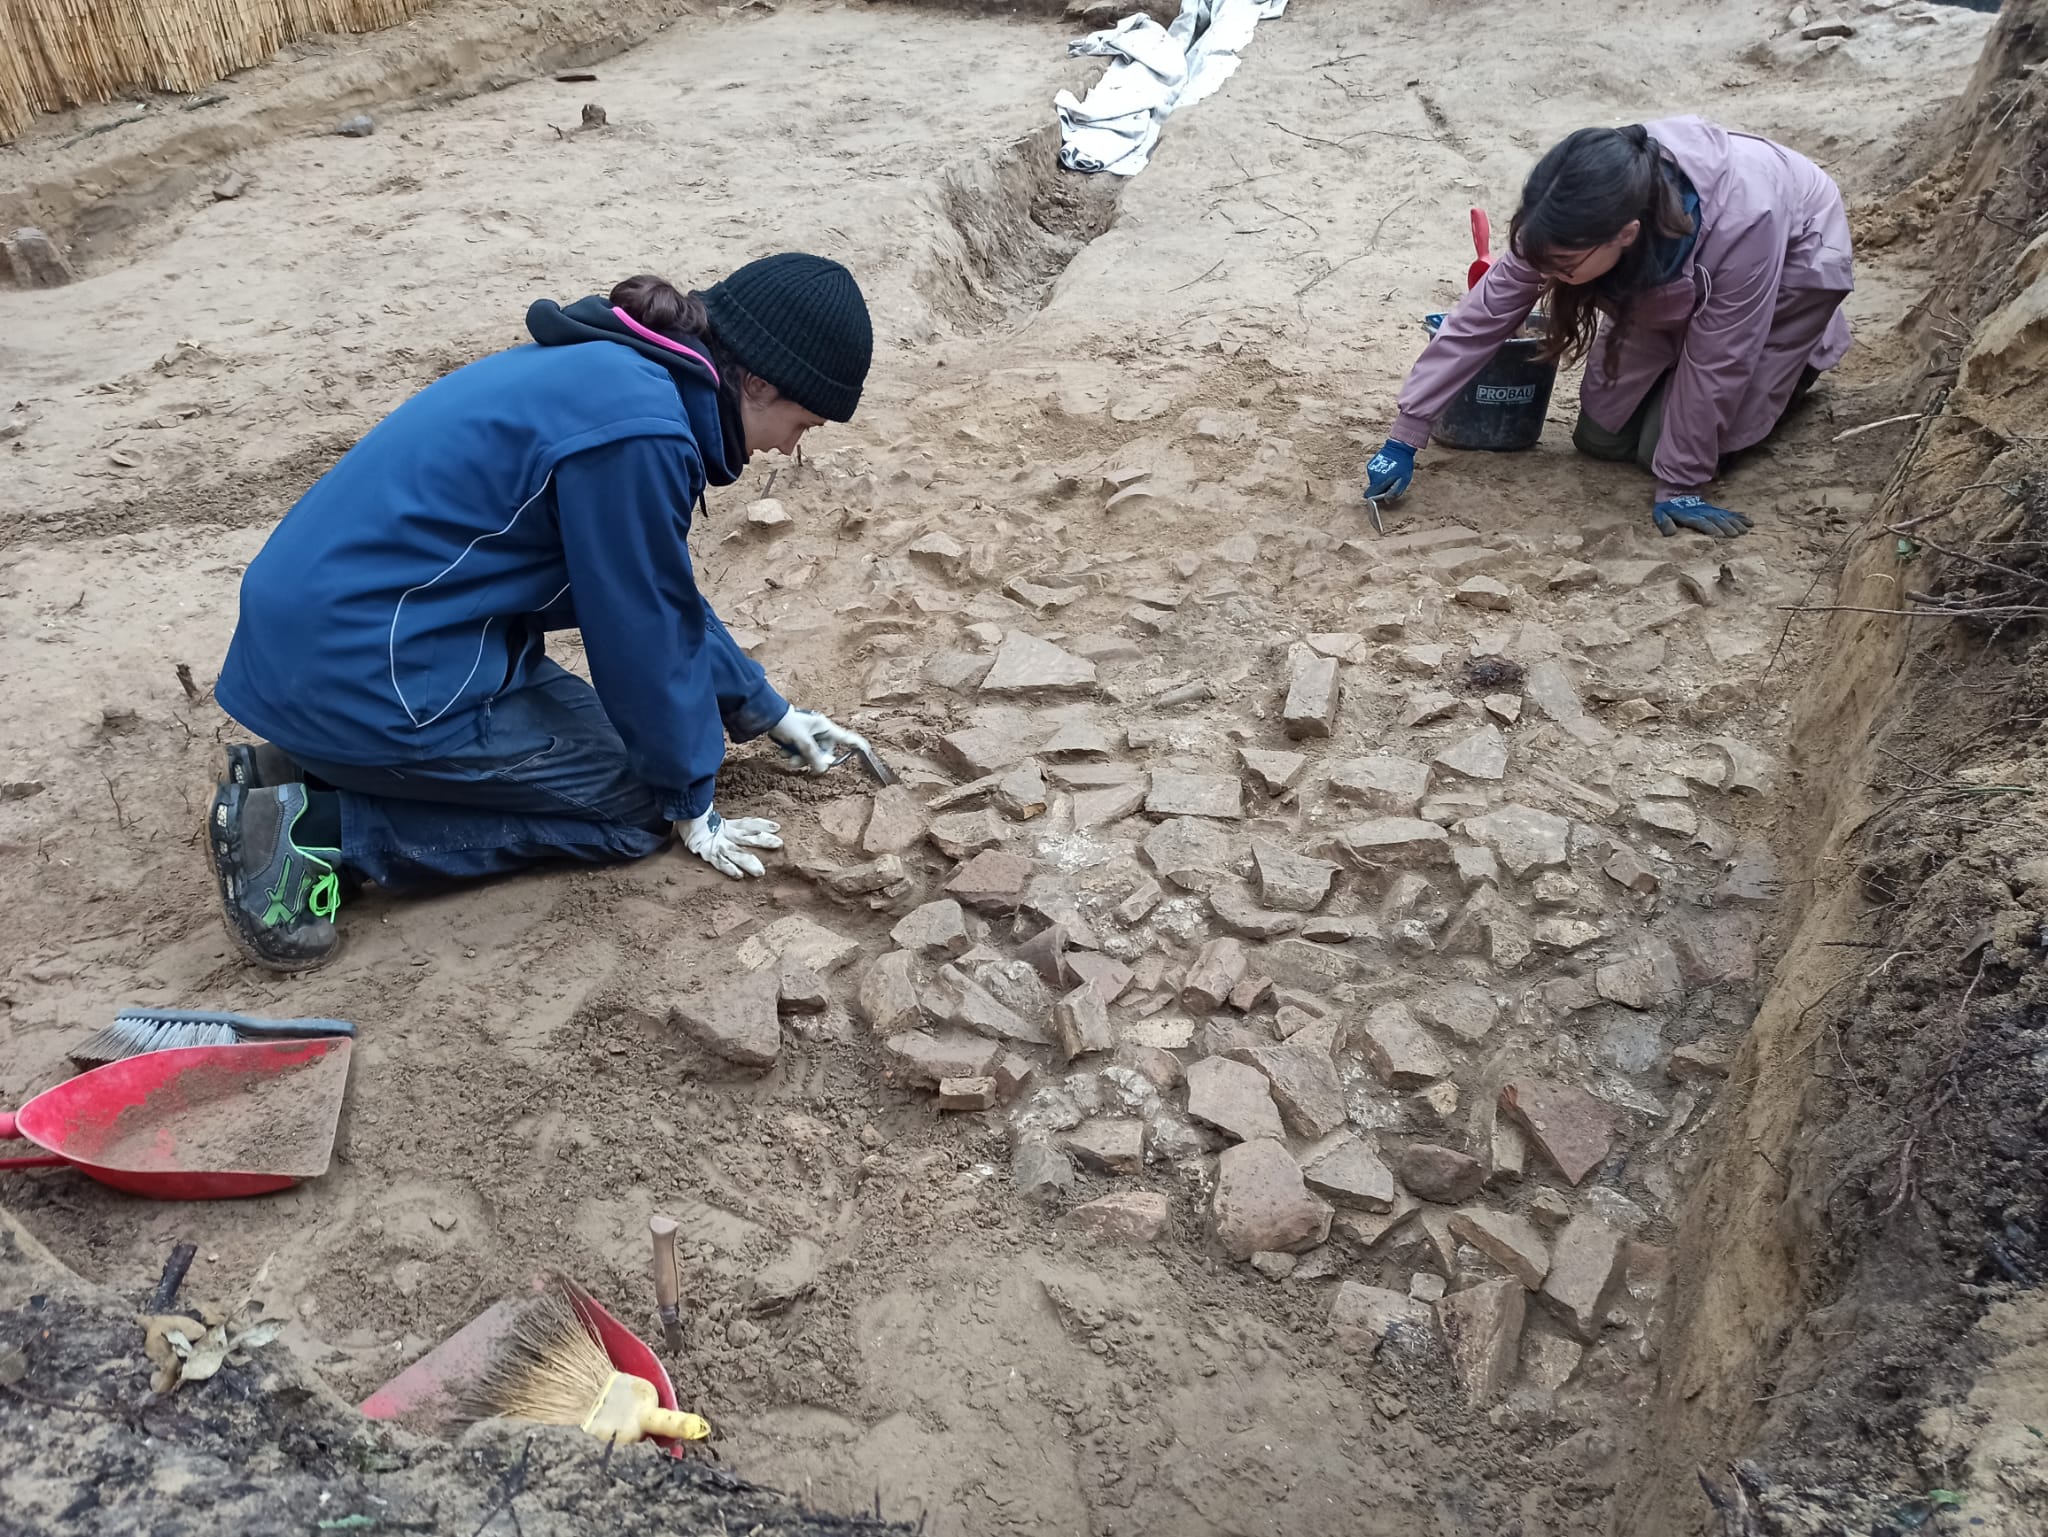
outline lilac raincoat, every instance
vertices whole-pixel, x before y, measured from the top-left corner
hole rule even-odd
[[[1612,373],[1607,370],[1606,323],[1586,362],[1580,401],[1590,419],[1613,432],[1622,429],[1661,376],[1671,374],[1654,464],[1659,499],[1696,492],[1716,476],[1719,458],[1762,441],[1778,423],[1806,366],[1825,371],[1841,360],[1850,346],[1850,330],[1839,306],[1853,287],[1851,239],[1843,201],[1835,183],[1809,159],[1767,140],[1735,133],[1694,116],[1645,124],[1662,151],[1691,181],[1700,198],[1698,237],[1677,278],[1639,295]],[[1449,317],[1413,367],[1402,390],[1392,436],[1418,448],[1426,444],[1433,421],[1528,318],[1547,285],[1536,269],[1511,251],[1501,257]]]

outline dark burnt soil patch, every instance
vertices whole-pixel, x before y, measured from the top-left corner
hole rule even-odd
[[[875,1518],[820,1515],[734,1477],[713,1462],[677,1462],[644,1445],[605,1450],[576,1432],[485,1422],[453,1444],[423,1440],[363,1420],[277,1344],[163,1398],[151,1394],[140,1328],[131,1310],[20,1244],[13,1229],[0,1226],[0,1441],[9,1451],[0,1469],[0,1529],[12,1534],[130,1534],[147,1531],[154,1537],[286,1537],[321,1531],[456,1533],[517,1532],[527,1537],[586,1537],[599,1533],[761,1533],[765,1537],[903,1533],[911,1529]]]
[[[2048,732],[2048,640],[2026,619],[1986,631],[1960,621],[1916,659],[1911,708],[1885,732],[1878,809],[1863,827],[1858,877],[1868,905],[1845,979],[1818,1005],[1830,1018],[1818,1034],[1806,1124],[1821,1129],[1788,1171],[1785,1241],[1810,1253],[1807,1314],[1783,1342],[1775,1378],[1758,1386],[1769,1417],[1756,1460],[1741,1470],[1751,1510],[1727,1531],[1899,1533],[1951,1529],[1939,1495],[1944,1470],[1920,1465],[1918,1428],[1929,1407],[1960,1398],[1981,1364],[1972,1327],[1991,1304],[2048,1280]],[[2024,541],[2042,511],[2037,484],[2008,532]]]

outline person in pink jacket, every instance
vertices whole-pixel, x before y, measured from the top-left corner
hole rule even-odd
[[[1434,421],[1537,310],[1547,316],[1547,357],[1585,364],[1575,445],[1596,458],[1638,462],[1656,478],[1652,518],[1662,534],[1682,528],[1729,538],[1750,528],[1749,519],[1702,496],[1726,457],[1768,438],[1792,401],[1847,353],[1851,333],[1840,306],[1853,287],[1851,237],[1840,189],[1817,165],[1788,148],[1689,116],[1616,129],[1579,129],[1548,152],[1527,179],[1506,252],[1445,320],[1408,375],[1389,438],[1368,465],[1366,497],[1385,501],[1406,492]]]

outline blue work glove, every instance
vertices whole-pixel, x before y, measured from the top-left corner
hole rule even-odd
[[[1390,437],[1368,463],[1364,497],[1376,501],[1393,501],[1409,490],[1414,474],[1416,449],[1405,443]]]
[[[1711,504],[1696,495],[1685,495],[1656,502],[1652,512],[1659,533],[1668,537],[1685,528],[1716,538],[1734,538],[1750,530],[1753,524],[1746,516]]]

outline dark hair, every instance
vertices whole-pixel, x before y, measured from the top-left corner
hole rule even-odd
[[[1607,350],[1609,370],[1628,325],[1635,296],[1652,284],[1657,238],[1676,239],[1693,229],[1674,180],[1664,172],[1657,143],[1641,124],[1619,129],[1591,128],[1575,131],[1545,154],[1527,178],[1510,233],[1511,248],[1524,260],[1539,267],[1555,252],[1588,250],[1613,240],[1631,221],[1641,221],[1641,232],[1608,273],[1584,285],[1549,282],[1542,303],[1549,321],[1545,357],[1575,363],[1590,354],[1603,311],[1612,318]]]
[[[702,295],[695,291],[683,292],[663,278],[642,273],[620,282],[612,289],[607,301],[650,330],[676,341],[704,346],[720,375],[736,390],[745,375],[711,325]]]

